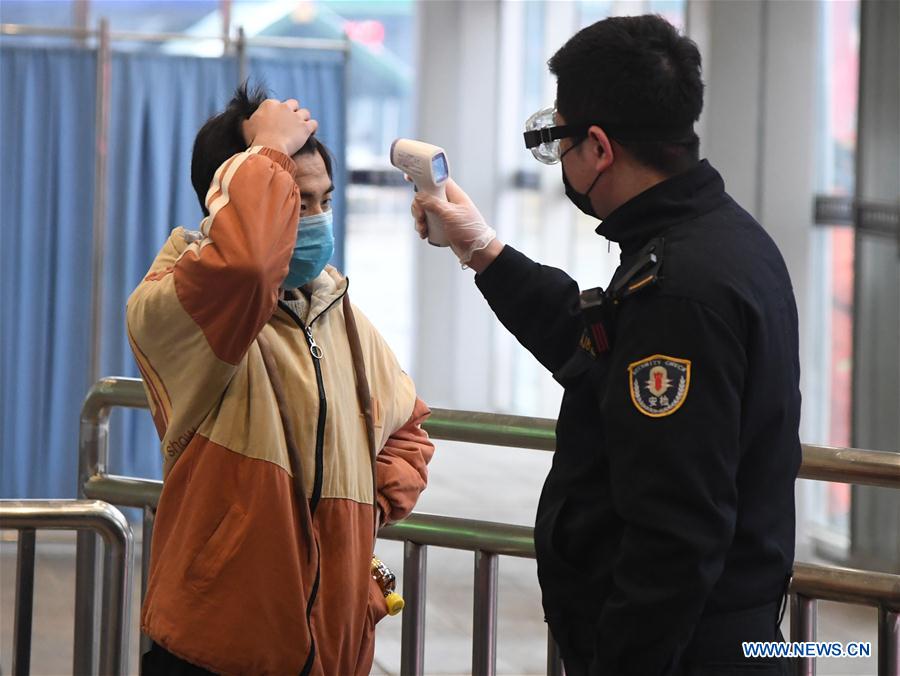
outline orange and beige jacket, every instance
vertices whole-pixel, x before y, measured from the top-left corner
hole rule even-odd
[[[432,446],[420,425],[429,412],[381,336],[357,308],[354,312],[371,400],[377,455],[374,459],[357,388],[342,302],[349,282],[330,266],[293,299],[280,299],[279,287],[286,274],[296,235],[300,200],[291,158],[269,148],[254,147],[227,160],[217,172],[205,202],[210,213],[197,234],[176,228],[127,303],[129,340],[143,376],[164,459],[164,483],[156,517],[147,594],[142,609],[142,628],[152,639],[178,657],[220,674],[368,674],[374,656],[374,624],[386,614],[386,604],[370,574],[378,507],[385,523],[406,517],[425,487]]]

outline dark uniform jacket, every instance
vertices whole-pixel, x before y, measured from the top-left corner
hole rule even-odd
[[[605,327],[611,346],[592,345],[581,317],[578,284],[562,271],[536,263],[509,246],[475,281],[499,319],[565,388],[557,428],[557,449],[538,507],[534,536],[545,615],[570,673],[655,675],[681,673],[691,664],[719,664],[707,673],[725,673],[725,663],[742,663],[740,640],[775,640],[778,607],[794,561],[794,483],[802,456],[798,434],[800,409],[797,312],[787,268],[775,244],[763,228],[726,193],[719,173],[704,160],[691,170],[660,183],[618,208],[596,230],[621,246],[621,265],[613,279],[637,288],[621,297]],[[656,281],[621,278],[646,251],[651,240],[661,264]]]

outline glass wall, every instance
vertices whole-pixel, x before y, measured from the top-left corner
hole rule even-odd
[[[809,366],[816,373],[817,391],[805,393],[806,410],[815,417],[814,437],[803,441],[842,447],[851,445],[851,372],[853,349],[853,303],[854,229],[848,225],[827,225],[814,232],[812,301],[813,325],[821,328]],[[819,194],[850,198],[854,195],[859,65],[859,3],[855,1],[822,3],[819,58],[816,180],[816,189]],[[814,537],[820,553],[842,560],[846,556],[849,544],[850,485],[811,481],[812,502],[810,511],[815,523]]]
[[[413,191],[389,162],[389,147],[396,138],[413,136],[413,129],[417,3],[407,0],[320,3],[341,16],[343,28],[354,45],[351,55],[348,109],[348,138],[347,159],[351,180],[347,190],[348,210],[345,272],[351,279],[350,296],[376,325],[394,351],[403,368],[410,369],[413,351],[413,248],[415,244],[409,207]]]
[[[538,163],[522,145],[517,145],[514,158],[510,162],[516,171],[501,182],[506,187],[498,200],[508,200],[512,206],[499,212],[498,232],[521,250],[545,264],[565,269],[584,288],[606,285],[618,264],[619,248],[594,233],[599,222],[573,209],[564,194],[560,165],[546,166]],[[526,65],[517,101],[513,102],[519,127],[513,130],[501,129],[498,133],[517,133],[524,129],[524,121],[538,109],[554,105],[555,80],[545,64],[567,38],[580,29],[610,16],[660,13],[681,29],[685,22],[685,4],[683,0],[639,1],[582,0],[576,3],[528,2],[520,9],[513,3],[504,3],[503,22],[517,22],[521,36],[519,60]],[[495,335],[494,353],[499,374],[508,374],[509,383],[499,383],[494,408],[522,415],[556,417],[563,390],[538,363],[505,331],[499,329]],[[512,71],[510,64],[501,64],[502,69]]]

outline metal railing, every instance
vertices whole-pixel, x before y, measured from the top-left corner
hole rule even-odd
[[[497,564],[499,555],[534,558],[533,528],[417,513],[380,531],[379,538],[405,542],[403,588],[406,604],[402,619],[401,674],[422,674],[424,670],[425,591],[427,548],[433,546],[473,551],[475,560],[475,577],[472,672],[478,675],[495,673],[496,652]],[[790,591],[792,596],[791,639],[799,642],[816,640],[816,599],[879,607],[878,676],[896,676],[900,667],[900,575],[796,563]],[[109,417],[112,407],[144,408],[148,406],[140,378],[103,378],[89,390],[82,409],[79,457],[79,495],[144,509],[144,545],[142,575],[142,599],[144,594],[153,514],[163,482],[107,474]],[[540,450],[555,449],[555,420],[435,409],[425,427],[432,438]],[[900,454],[854,449],[804,445],[799,477],[900,489]],[[78,647],[92,645],[95,553],[91,534],[79,534],[76,592],[76,673],[94,673],[83,668],[85,656]],[[552,639],[548,637],[548,674],[559,674],[563,671]],[[798,660],[798,674],[815,676],[815,658]]]
[[[30,666],[35,564],[36,530],[59,529],[99,533],[106,543],[106,554],[103,572],[103,590],[100,656],[100,673],[105,674],[125,674],[128,662],[127,652],[130,620],[129,607],[131,597],[133,538],[130,526],[120,511],[106,502],[85,500],[0,500],[0,529],[15,529],[19,531],[18,541],[12,674],[29,674]]]
[[[347,38],[337,39],[278,36],[267,36],[263,35],[248,37],[241,35],[241,27],[237,28],[235,37],[227,32],[217,35],[197,35],[181,33],[123,31],[108,31],[106,39],[117,42],[157,43],[180,42],[223,42],[225,53],[232,45],[239,54],[244,47],[281,48],[285,49],[348,52],[351,44]],[[84,42],[90,39],[99,41],[103,39],[104,29],[95,30],[87,28],[41,26],[7,23],[0,23],[0,35],[8,37],[49,37],[70,38]]]

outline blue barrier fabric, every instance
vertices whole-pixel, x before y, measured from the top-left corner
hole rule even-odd
[[[79,409],[87,388],[87,364],[90,348],[91,244],[94,156],[95,53],[73,49],[34,49],[3,45],[0,49],[0,285],[0,487],[0,497],[66,497],[74,495]]]

